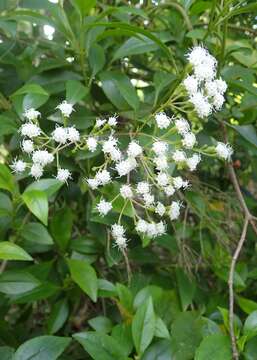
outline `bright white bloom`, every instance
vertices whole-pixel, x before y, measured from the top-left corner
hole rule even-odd
[[[232,153],[233,155],[233,150],[230,144],[225,144],[221,142],[218,142],[216,149],[217,155],[221,158],[225,160],[230,160]]]
[[[121,237],[123,237],[125,234],[125,230],[123,226],[118,224],[113,224],[111,229],[112,235],[115,239]]]
[[[41,113],[33,108],[32,108],[25,110],[25,113],[23,115],[24,117],[30,121],[35,120],[42,115],[41,114]]]
[[[72,127],[68,127],[67,130],[67,137],[69,141],[73,143],[74,142],[78,142],[80,139],[80,134],[78,130],[73,126]]]
[[[205,59],[208,54],[208,51],[204,48],[200,46],[195,46],[186,56],[189,62],[194,66],[201,64],[202,60]]]
[[[96,119],[96,122],[95,127],[98,128],[105,124],[106,123],[106,119]]]
[[[65,144],[67,141],[68,134],[67,133],[67,129],[63,127],[57,126],[53,132],[52,133],[52,138],[57,142],[61,144]]]
[[[71,174],[69,170],[67,169],[59,168],[56,176],[56,179],[62,182],[67,182],[68,179],[71,178]]]
[[[162,172],[160,172],[156,177],[156,178],[158,185],[164,187],[169,184],[169,177],[166,173]]]
[[[46,150],[38,150],[34,152],[33,151],[32,160],[34,164],[38,164],[42,167],[43,167],[50,163],[54,161],[54,156]]]
[[[155,201],[155,200],[154,196],[149,193],[146,193],[142,195],[144,202],[146,207],[149,207],[153,205]]]
[[[108,212],[111,211],[112,208],[112,204],[111,203],[106,201],[103,198],[96,206],[97,209],[100,215],[103,216],[107,215]]]
[[[186,89],[190,95],[196,93],[198,89],[198,81],[194,76],[190,75],[183,81],[183,83]]]
[[[60,110],[63,115],[63,116],[68,117],[71,115],[72,111],[74,111],[73,106],[73,105],[69,103],[65,100],[63,102],[59,104],[56,108]]]
[[[22,146],[22,151],[28,154],[32,153],[34,149],[34,145],[32,141],[30,140],[23,140],[22,143],[21,148]]]
[[[167,157],[164,155],[160,155],[162,156],[158,156],[153,159],[154,164],[155,163],[157,170],[162,171],[167,169],[168,168],[168,164]]]
[[[180,150],[176,150],[173,154],[172,156],[173,160],[177,163],[180,163],[186,161],[186,156],[185,152]]]
[[[122,155],[121,151],[117,148],[114,147],[110,153],[110,156],[113,161],[116,162],[120,161],[122,157]]]
[[[179,176],[174,178],[173,179],[173,186],[176,188],[174,189],[178,189],[182,188],[184,183],[182,178]]]
[[[123,176],[128,174],[129,173],[137,167],[137,163],[135,159],[130,157],[116,164],[115,168],[119,175],[119,176]]]
[[[136,190],[138,194],[146,194],[150,192],[150,187],[149,183],[142,181],[143,182],[139,182],[137,185],[137,186]]]
[[[89,187],[94,190],[97,189],[100,184],[98,180],[95,178],[88,178],[87,181]]]
[[[216,83],[218,92],[223,95],[226,91],[227,90],[227,86],[226,82],[223,79],[219,78],[221,79],[216,79],[215,82]]]
[[[20,160],[14,160],[12,164],[10,166],[15,173],[21,173],[25,171],[26,167],[26,163],[24,161]]]
[[[136,227],[136,231],[140,233],[145,233],[147,232],[148,224],[145,220],[141,219],[137,222]]]
[[[165,195],[166,194],[168,196],[172,196],[175,192],[175,188],[171,185],[170,185],[164,188]]]
[[[190,126],[188,122],[188,121],[183,118],[180,118],[175,120],[175,125],[179,134],[182,135],[183,135],[190,131]]]
[[[133,197],[133,193],[132,189],[130,185],[125,184],[121,186],[120,191],[121,196],[125,199],[131,199]]]
[[[111,116],[113,117],[109,117],[108,121],[108,125],[112,126],[116,126],[117,124],[117,117],[115,116]]]
[[[200,154],[194,154],[194,155],[186,160],[187,166],[189,167],[190,171],[192,171],[196,170],[196,168],[198,164],[201,160],[201,158]]]
[[[190,184],[188,180],[184,180],[183,183],[182,187],[183,187],[184,190],[188,188],[189,186],[190,188]]]
[[[135,141],[131,141],[128,146],[127,152],[128,156],[132,157],[136,157],[142,154],[143,150],[141,146]]]
[[[194,134],[194,133],[189,132],[185,134],[182,140],[182,142],[183,146],[184,146],[189,149],[193,148],[196,142],[196,138]]]
[[[148,223],[147,230],[147,236],[151,238],[155,238],[154,237],[158,236],[158,231],[157,227],[155,223]]]
[[[22,125],[20,129],[22,135],[24,136],[28,136],[29,138],[33,138],[39,136],[41,132],[41,130],[38,126],[34,124],[29,122]]]
[[[180,212],[181,204],[179,202],[173,201],[170,206],[168,214],[169,214],[170,220],[174,220],[178,218],[180,214]]]
[[[218,91],[217,89],[217,85],[216,80],[212,81],[207,81],[205,84],[205,88],[209,97],[210,95],[211,97],[216,95]]]
[[[111,182],[111,177],[110,173],[107,170],[103,169],[105,170],[98,171],[95,177],[95,178],[100,185],[105,185]]]
[[[157,236],[160,236],[165,234],[166,232],[166,224],[162,221],[160,221],[160,222],[156,224],[156,228]]]
[[[157,114],[156,113],[155,118],[158,128],[163,129],[164,129],[168,128],[171,122],[171,120],[165,113],[161,112]]]
[[[214,106],[216,110],[220,110],[221,109],[223,104],[225,101],[225,100],[224,96],[218,93],[214,96],[213,101],[213,106]]]
[[[157,141],[153,143],[152,148],[152,149],[156,155],[163,155],[167,152],[168,148],[168,144],[166,142],[162,141]]]
[[[166,209],[164,205],[160,202],[158,202],[156,207],[155,209],[155,213],[156,213],[160,216],[162,217],[165,213]]]
[[[115,242],[119,249],[123,250],[124,249],[127,247],[127,241],[126,237],[122,236],[124,237],[117,237],[115,240]]]
[[[31,166],[30,175],[32,175],[35,179],[39,179],[43,174],[43,167],[39,164],[36,163]]]
[[[109,140],[104,141],[102,148],[102,149],[105,154],[109,154],[113,152],[116,147],[116,146],[118,142],[118,140],[111,135],[108,139]]]
[[[206,80],[210,80],[214,78],[216,74],[216,60],[212,57],[208,57],[205,62],[196,66],[195,65],[194,71],[195,77],[200,81]]]
[[[208,102],[208,98],[204,96],[201,92],[197,92],[190,97],[190,101],[194,106],[197,113],[200,118],[206,117],[210,115],[212,111],[212,105]]]
[[[94,152],[96,150],[97,146],[97,140],[93,137],[88,137],[88,140],[87,138],[86,142],[88,149],[90,152]]]

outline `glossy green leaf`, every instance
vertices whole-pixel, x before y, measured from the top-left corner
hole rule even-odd
[[[55,213],[50,225],[51,231],[51,233],[55,241],[61,250],[62,248],[63,252],[67,247],[71,238],[72,222],[73,215],[71,211],[68,207],[64,207],[66,208],[61,209]]]
[[[0,259],[5,260],[16,260],[31,261],[33,260],[31,256],[24,250],[19,246],[13,243],[6,241],[2,241],[4,242],[0,242]]]
[[[74,6],[78,8],[82,16],[86,15],[96,4],[96,0],[72,0]]]
[[[253,336],[257,335],[257,310],[253,312],[246,318],[243,329],[243,333],[248,336],[247,337],[248,339],[253,337]]]
[[[60,330],[66,321],[68,317],[69,313],[69,308],[68,304],[67,299],[63,299],[55,303],[48,319],[47,324],[48,333],[50,334],[54,334],[59,330]]]
[[[40,285],[40,281],[34,277],[34,276],[29,273],[22,271],[17,271],[11,270],[13,271],[6,271],[2,274],[0,276],[0,292],[10,295],[15,295],[29,291],[35,288]]]
[[[14,193],[16,189],[16,184],[15,186],[14,178],[11,173],[7,166],[3,164],[0,164],[0,188],[3,189],[7,190],[12,193]]]
[[[88,92],[88,89],[84,86],[79,81],[75,80],[68,80],[66,84],[66,99],[69,103],[74,104],[75,104],[84,98]]]
[[[41,179],[30,184],[26,189],[26,191],[37,190],[45,192],[48,198],[55,194],[63,185],[63,183],[62,182],[55,179]]]
[[[22,198],[24,202],[27,206],[30,211],[45,225],[47,225],[48,221],[48,201],[47,196],[44,191],[36,190],[28,190],[28,189],[23,193]]]
[[[53,244],[53,240],[47,230],[42,224],[32,222],[27,224],[23,227],[21,231],[21,235],[27,242],[32,243],[46,245],[51,245]]]
[[[104,50],[101,46],[97,44],[93,44],[90,48],[89,55],[89,63],[92,70],[92,77],[94,77],[98,72],[102,70],[105,64],[105,54]]]
[[[13,360],[14,350],[14,349],[8,346],[0,346],[0,356],[1,360]]]
[[[222,334],[213,334],[204,338],[196,352],[196,355],[195,360],[231,360],[232,356],[231,349],[230,339],[229,337]]]

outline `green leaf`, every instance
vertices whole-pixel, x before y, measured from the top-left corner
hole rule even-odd
[[[16,189],[16,185],[14,181],[14,178],[11,173],[7,166],[0,164],[0,188],[3,189],[7,190],[12,193],[14,193]]]
[[[48,201],[47,196],[44,191],[36,190],[28,190],[28,189],[23,193],[22,198],[24,202],[32,213],[45,225],[47,225],[48,221]]]
[[[84,98],[88,92],[88,89],[84,86],[77,80],[68,80],[66,84],[66,100],[70,103],[74,104],[78,102]]]
[[[18,128],[17,123],[12,118],[5,115],[0,115],[0,136],[12,134],[16,132],[17,132]]]
[[[69,313],[69,308],[68,303],[66,299],[63,299],[55,303],[48,319],[47,324],[48,333],[50,334],[54,334],[59,330],[60,330],[66,321],[68,317]]]
[[[40,281],[34,277],[34,276],[29,273],[22,271],[16,271],[12,270],[14,271],[6,271],[2,274],[0,276],[0,292],[10,295],[15,295],[29,291],[40,285]]]
[[[37,190],[45,192],[48,198],[55,194],[63,185],[63,182],[59,181],[55,179],[41,179],[43,180],[39,180],[32,183],[27,187],[25,191]]]
[[[142,360],[172,360],[174,359],[175,360],[172,355],[171,346],[170,342],[167,340],[161,340],[157,342],[156,342],[153,344],[149,346],[149,347],[143,355]]]
[[[0,242],[0,259],[5,260],[16,260],[31,261],[33,260],[31,256],[24,250],[22,248],[15,244],[7,241],[3,241],[5,242]]]
[[[232,356],[231,350],[231,346],[229,337],[222,334],[214,334],[204,338],[199,347],[197,350],[195,360],[231,360]]]
[[[257,135],[256,130],[253,125],[243,125],[241,126],[229,125],[234,129],[243,137],[252,144],[256,146],[257,148]]]
[[[179,293],[182,306],[182,310],[185,311],[187,308],[192,302],[194,295],[196,287],[194,282],[193,279],[189,279],[186,275],[183,270],[178,268],[177,270],[176,268],[176,274],[178,286]]]
[[[99,71],[103,69],[105,62],[105,54],[104,50],[101,46],[97,44],[93,44],[90,48],[89,52],[89,56],[88,61],[89,59],[89,64],[92,70],[92,77],[94,77]]]
[[[257,310],[253,312],[246,318],[244,325],[243,330],[244,335],[247,335],[248,340],[256,335],[257,335]]]
[[[65,251],[69,243],[71,236],[73,214],[70,208],[66,207],[62,209],[61,209],[55,213],[52,219],[51,224],[51,232],[55,241],[61,250]]]
[[[13,360],[14,350],[14,349],[8,346],[0,346],[0,359],[3,360]]]
[[[245,313],[250,314],[254,311],[257,310],[257,302],[254,301],[240,296],[237,296],[236,298],[236,302],[237,302],[239,306]]]
[[[244,359],[247,360],[256,360],[257,348],[257,337],[254,337],[246,343],[244,351]]]
[[[96,331],[98,332],[109,333],[112,329],[113,326],[111,320],[108,318],[104,316],[98,316],[89,320],[88,321],[89,325]]]
[[[92,332],[86,332],[82,333],[78,333],[73,336],[84,348],[90,355],[94,360],[127,360],[127,357],[123,349],[117,341],[112,337],[108,335],[102,333]]]
[[[146,302],[139,307],[133,319],[132,324],[132,333],[134,344],[136,348],[138,354],[142,354],[150,344],[154,336],[155,331],[156,319],[153,306],[152,298],[150,296]]]
[[[159,317],[156,318],[155,331],[155,337],[167,339],[171,338],[167,327],[163,320]]]
[[[87,14],[88,14],[91,9],[96,5],[96,0],[72,0],[72,1],[74,5],[80,12],[82,17]]]
[[[38,223],[30,222],[32,223],[25,224],[22,229],[20,235],[30,243],[40,244],[45,245],[51,245],[53,244],[53,240],[47,230],[42,224]]]
[[[70,269],[71,275],[71,276],[74,281],[94,302],[96,302],[97,298],[97,278],[96,273],[93,267],[84,260],[79,260],[71,259],[67,261]]]
[[[18,304],[22,304],[46,299],[54,295],[59,291],[59,287],[47,282],[42,284],[31,290],[21,294],[17,295],[15,295],[12,299],[12,303]]]
[[[13,360],[27,360],[31,359],[36,360],[44,360],[48,359],[54,360],[58,358],[63,352],[70,343],[71,339],[66,337],[48,336],[40,336],[34,338],[27,341],[19,347],[15,353]]]

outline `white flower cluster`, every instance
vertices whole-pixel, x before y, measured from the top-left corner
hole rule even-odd
[[[193,68],[193,74],[187,76],[183,83],[189,95],[189,101],[193,104],[198,115],[201,118],[209,116],[213,111],[221,109],[224,102],[224,93],[226,92],[227,86],[226,82],[220,78],[215,78],[217,73],[217,61],[206,49],[200,46],[196,46],[188,53],[187,57],[189,62]]]

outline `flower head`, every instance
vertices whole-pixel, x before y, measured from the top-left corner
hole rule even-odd
[[[69,170],[67,169],[59,168],[56,176],[56,179],[62,182],[67,182],[68,179],[71,178],[71,174]]]
[[[196,138],[194,134],[195,133],[189,132],[187,133],[183,136],[182,142],[183,146],[184,146],[189,149],[193,148],[196,142]]]
[[[186,160],[186,155],[184,151],[180,150],[176,150],[173,154],[172,156],[173,160],[177,163],[185,162]]]
[[[41,129],[36,125],[30,122],[23,124],[20,129],[22,136],[26,136],[30,138],[33,138],[39,136],[41,133]]]
[[[33,152],[32,159],[33,163],[36,164],[41,165],[39,166],[43,167],[48,164],[54,161],[54,156],[46,150],[38,150]]]
[[[196,170],[196,168],[198,164],[201,160],[201,155],[199,154],[194,154],[194,155],[186,160],[187,166],[189,167],[190,171],[192,171]]]
[[[229,143],[226,144],[221,142],[218,142],[216,149],[217,155],[221,158],[225,160],[230,160],[231,157],[233,153],[233,150]]]
[[[30,171],[30,175],[34,177],[36,179],[40,179],[38,178],[42,177],[43,173],[43,168],[40,164],[36,163],[32,165]]]
[[[71,126],[73,127],[68,127],[67,130],[67,138],[70,142],[75,143],[73,142],[78,142],[80,139],[80,135],[79,131],[74,127],[76,126]]]
[[[125,199],[131,199],[133,196],[133,192],[131,186],[127,184],[125,184],[121,186],[120,191],[121,196]]]
[[[113,127],[117,125],[117,117],[116,116],[112,116],[108,118],[108,125],[113,126]]]
[[[180,212],[181,204],[179,202],[173,201],[170,206],[168,214],[171,220],[174,220],[178,218],[180,214]]]
[[[73,106],[70,102],[69,104],[65,99],[63,102],[59,104],[56,108],[60,110],[63,115],[63,116],[68,117],[70,116],[73,111],[74,111]]]
[[[92,137],[88,137],[88,139],[86,141],[87,146],[89,151],[92,152],[94,152],[96,150],[97,146],[97,141],[94,137],[90,136]]]
[[[88,178],[87,181],[88,186],[92,189],[94,190],[98,188],[99,185],[100,187],[100,185],[99,181],[95,178]]]
[[[152,148],[152,149],[156,155],[164,155],[168,150],[168,144],[166,142],[162,141],[157,141],[153,143]]]
[[[128,156],[135,158],[136,157],[142,154],[143,150],[141,146],[135,141],[131,141],[128,146],[128,148],[127,152]]]
[[[33,108],[32,108],[25,110],[25,111],[23,115],[24,117],[30,121],[35,120],[42,115],[41,114],[41,113]]]
[[[24,161],[20,160],[16,160],[16,158],[10,166],[15,173],[21,173],[25,171],[27,165]]]
[[[63,127],[57,126],[53,132],[52,133],[52,137],[54,140],[55,141],[61,144],[65,144],[67,142],[68,136],[67,129]]]
[[[104,169],[105,170],[98,171],[95,177],[95,178],[99,185],[105,185],[111,182],[111,176],[109,172],[110,171],[108,171]]]
[[[158,128],[163,129],[164,129],[168,128],[171,122],[171,119],[163,112],[159,112],[161,113],[156,114],[155,118]]]
[[[34,145],[32,141],[30,140],[23,140],[21,145],[22,151],[28,154],[31,154],[32,153],[34,149]]]
[[[103,216],[107,215],[108,212],[112,209],[112,205],[111,203],[106,201],[103,198],[96,206],[97,209],[100,215]]]
[[[175,125],[177,130],[180,135],[183,135],[190,131],[190,126],[188,122],[188,121],[183,118],[179,118],[175,120]]]

